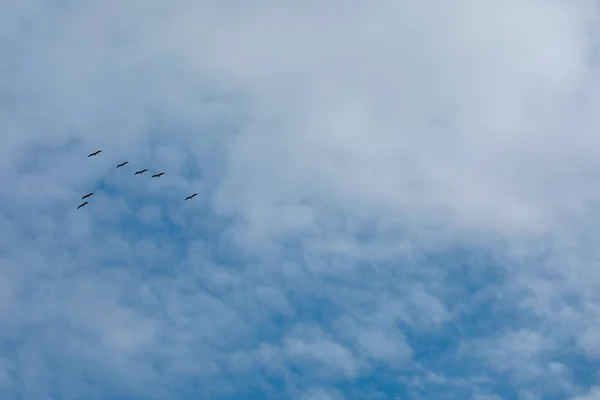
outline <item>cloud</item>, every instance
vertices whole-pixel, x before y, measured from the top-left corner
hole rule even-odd
[[[597,211],[598,146],[597,11],[595,1],[567,2],[562,0],[417,2],[302,2],[258,0],[240,4],[210,1],[45,3],[31,0],[0,5],[0,124],[3,134],[0,149],[0,314],[0,393],[6,398],[317,398],[576,398],[594,390],[599,366]],[[167,174],[158,180],[132,174],[137,167]],[[81,195],[96,192],[89,205],[76,211]],[[88,152],[104,149],[99,157],[87,158]],[[193,201],[182,201],[189,193],[199,193]]]
[[[600,389],[599,391],[597,387],[593,387],[588,393],[573,398],[576,400],[592,400],[596,399],[600,397]]]

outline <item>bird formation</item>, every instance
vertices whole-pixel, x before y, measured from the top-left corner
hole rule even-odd
[[[85,200],[76,208],[79,209],[90,203],[86,199],[90,198],[94,195],[94,191],[82,196],[81,200]],[[98,150],[89,154],[87,158],[92,157],[99,155],[103,150]],[[117,169],[125,166],[130,163],[127,160],[117,165]],[[165,174],[165,172],[160,172],[153,175],[152,174],[152,178],[159,178]],[[140,175],[148,171],[148,169],[141,169],[143,170],[136,171],[133,175]],[[195,193],[187,197],[183,200],[186,201],[194,198],[199,193]]]

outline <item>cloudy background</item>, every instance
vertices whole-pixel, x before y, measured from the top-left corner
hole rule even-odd
[[[8,399],[335,399],[553,399],[600,400],[600,97],[598,4],[594,1],[540,0],[365,1],[97,0],[78,1],[0,0],[0,397]],[[159,181],[132,174],[140,168],[167,172]],[[96,191],[87,207],[76,211],[81,195]],[[185,204],[182,198],[195,191],[200,195]],[[88,152],[104,149],[98,157],[87,158]],[[115,166],[126,159],[131,164],[116,171]]]

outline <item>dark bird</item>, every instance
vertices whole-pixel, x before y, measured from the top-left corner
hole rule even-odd
[[[83,207],[87,204],[88,204],[88,201],[86,201],[84,202],[77,207],[77,209],[79,209]]]
[[[152,178],[156,178],[160,177],[166,173],[162,172],[157,174],[152,175]]]
[[[195,193],[191,195],[187,197],[186,197],[184,201],[186,201],[195,197],[195,195],[196,197],[198,193]]]
[[[141,170],[136,172],[135,173],[134,175],[142,174],[143,173],[149,171],[146,169]]]
[[[128,161],[126,161],[122,163],[117,166],[116,168],[119,168],[124,166],[128,164]]]
[[[98,150],[98,151],[92,153],[87,156],[89,157],[95,156],[102,152],[102,150]]]
[[[90,192],[92,193],[89,193],[82,197],[82,201],[83,200],[92,196],[93,194],[94,196],[94,192]]]

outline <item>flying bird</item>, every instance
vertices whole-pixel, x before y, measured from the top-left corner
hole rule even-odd
[[[102,152],[102,150],[98,150],[98,151],[92,153],[87,156],[89,157],[95,156]]]
[[[160,177],[166,173],[162,172],[157,174],[152,175],[152,178],[156,178]]]
[[[116,168],[119,168],[124,166],[128,164],[128,161],[126,161],[122,163],[117,166]]]
[[[83,200],[92,196],[93,194],[94,196],[94,192],[92,192],[87,194],[81,198]]]
[[[186,201],[195,197],[195,195],[196,197],[198,193],[195,193],[191,195],[187,197],[186,197],[184,201]]]
[[[141,170],[136,172],[135,173],[134,175],[142,174],[143,173],[149,171],[146,169]]]
[[[86,201],[84,202],[77,207],[77,209],[79,209],[83,207],[90,202]]]

